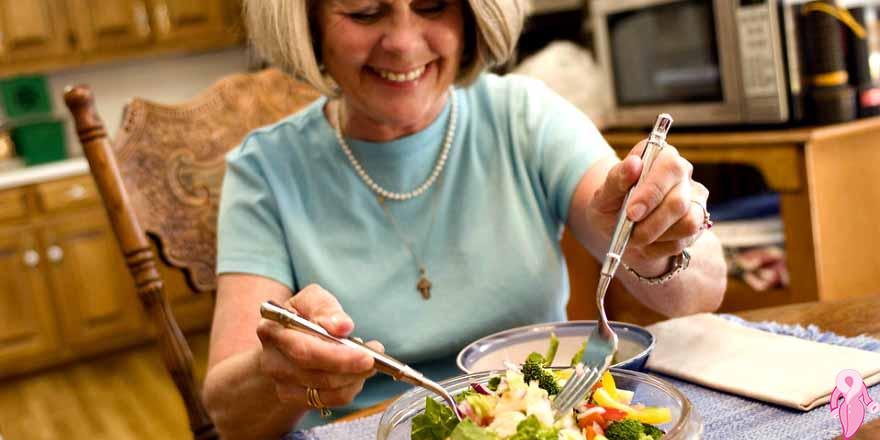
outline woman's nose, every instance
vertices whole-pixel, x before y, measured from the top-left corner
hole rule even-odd
[[[405,13],[404,16],[395,17],[389,24],[382,39],[381,44],[383,49],[389,52],[397,54],[404,54],[413,52],[419,48],[422,43],[421,30],[417,23]]]

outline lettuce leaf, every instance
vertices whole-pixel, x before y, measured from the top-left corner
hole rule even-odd
[[[579,350],[575,353],[570,361],[570,366],[574,368],[577,364],[581,362],[587,343],[587,340],[585,340]]]
[[[450,435],[450,440],[497,440],[500,438],[494,432],[487,430],[476,425],[471,421],[466,419],[457,425]]]
[[[426,403],[424,413],[418,415],[413,418],[411,436],[411,440],[445,440],[460,423],[455,416],[451,408],[435,401],[431,397],[426,397]]]
[[[556,332],[551,332],[551,336],[549,345],[547,351],[544,356],[544,367],[551,367],[556,355],[558,348],[559,342],[558,338],[555,333]]]
[[[557,440],[559,434],[557,428],[549,428],[542,426],[538,420],[534,415],[531,415],[517,425],[517,433],[508,440]]]

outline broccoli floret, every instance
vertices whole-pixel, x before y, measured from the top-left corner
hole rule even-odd
[[[639,440],[645,432],[642,422],[631,419],[625,419],[613,422],[605,429],[605,436],[609,440]]]
[[[550,370],[543,369],[544,357],[537,353],[531,353],[522,366],[523,379],[527,383],[534,381],[538,381],[539,387],[547,391],[549,395],[555,395],[561,390],[555,377]]]
[[[497,389],[499,385],[501,380],[501,376],[494,376],[489,380],[487,385],[488,385],[489,390],[494,391],[492,392],[497,391]]]
[[[665,435],[664,431],[653,425],[645,423],[643,423],[644,433],[649,436],[654,440],[660,440]]]
[[[660,429],[653,425],[645,423],[632,419],[625,419],[613,422],[605,429],[605,435],[608,440],[661,440],[665,433]]]
[[[545,361],[544,357],[539,353],[535,352],[533,352],[528,355],[526,362],[531,362],[538,363],[543,365]]]

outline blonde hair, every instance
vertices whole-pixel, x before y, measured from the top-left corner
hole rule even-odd
[[[313,22],[316,2],[328,0],[244,0],[245,17],[251,40],[258,53],[280,68],[308,83],[327,96],[336,96],[338,92],[333,79],[323,73],[319,60],[317,24]],[[487,68],[504,63],[512,56],[527,13],[526,0],[462,0],[465,7],[465,48],[456,83],[460,85],[470,84]],[[476,29],[470,28],[472,23]]]

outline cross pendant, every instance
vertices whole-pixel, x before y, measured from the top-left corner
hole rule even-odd
[[[420,271],[420,278],[418,282],[416,287],[421,293],[422,297],[426,300],[430,299],[431,292],[430,291],[432,284],[426,275],[426,271],[422,268]]]

